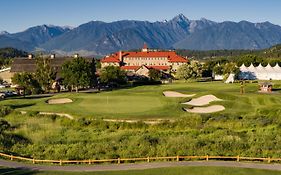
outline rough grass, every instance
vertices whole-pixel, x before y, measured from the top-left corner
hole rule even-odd
[[[0,167],[0,174],[15,175],[133,175],[131,174],[138,175],[251,175],[249,174],[258,175],[281,175],[281,172],[277,171],[264,170],[252,169],[239,168],[217,167],[178,167],[166,168],[162,168],[143,170],[118,171],[98,172],[58,172],[52,171],[46,172],[42,172],[26,170]]]
[[[11,99],[0,102],[7,105],[11,105],[18,110],[36,110],[72,113],[77,114],[77,119],[73,120],[66,118],[48,116],[12,113],[4,118],[14,127],[6,133],[10,134],[16,134],[30,140],[24,144],[15,142],[14,144],[7,145],[4,151],[38,159],[67,160],[106,159],[112,158],[143,157],[186,155],[212,155],[264,157],[281,158],[281,139],[280,135],[281,129],[281,111],[280,94],[257,94],[257,84],[246,84],[246,94],[239,95],[240,84],[224,84],[219,82],[197,83],[186,83],[180,82],[171,85],[153,86],[147,86],[118,90],[110,92],[102,92],[98,94],[75,93],[59,94],[54,97],[26,99]],[[217,114],[190,114],[183,111],[180,103],[190,98],[166,98],[161,93],[166,90],[173,90],[184,93],[195,93],[199,96],[208,94],[212,94],[224,100],[213,104],[223,104],[227,110]],[[93,117],[132,118],[142,119],[153,118],[178,119],[173,122],[166,122],[153,125],[148,125],[141,122],[133,123],[106,122],[101,120],[94,120]],[[45,103],[46,99],[64,97],[72,98],[74,102],[70,104],[56,105],[49,105]],[[108,105],[108,108],[103,108],[103,105]]]

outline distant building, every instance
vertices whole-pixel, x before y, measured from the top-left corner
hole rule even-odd
[[[177,55],[175,51],[164,51],[152,50],[147,48],[146,44],[145,44],[141,51],[133,52],[126,52],[120,51],[108,56],[104,57],[101,61],[101,66],[104,67],[112,65],[115,66],[119,66],[124,70],[136,73],[136,74],[141,75],[147,76],[148,74],[149,69],[156,69],[165,72],[169,71],[174,72],[176,72],[179,66],[188,62],[188,60],[178,55]]]
[[[10,68],[5,68],[0,70],[0,77],[3,81],[8,83],[11,84],[11,78],[13,77],[13,73],[10,72],[11,68],[9,67]]]
[[[21,73],[25,72],[30,73],[35,73],[36,71],[36,59],[31,55],[27,56],[29,57],[18,58],[14,58],[12,63],[11,67],[6,69],[0,70],[0,77],[5,81],[9,83],[11,83],[11,79],[15,73]],[[59,79],[62,65],[67,61],[69,61],[75,58],[79,57],[80,56],[76,54],[72,57],[57,57],[53,54],[51,55],[50,56],[50,62],[51,68],[55,71],[57,75],[57,79]],[[88,61],[91,62],[92,60],[92,58],[84,58]]]

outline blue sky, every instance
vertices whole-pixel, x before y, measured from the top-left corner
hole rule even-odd
[[[156,21],[168,20],[181,13],[190,19],[199,19],[203,17],[217,22],[228,21],[236,21],[247,20],[253,22],[260,22],[269,21],[275,24],[281,25],[281,14],[280,10],[281,4],[281,0],[0,0],[0,31],[5,30],[12,33],[25,30],[29,27],[37,25],[45,24],[77,26],[83,23],[95,20],[99,20],[108,22],[126,19]]]

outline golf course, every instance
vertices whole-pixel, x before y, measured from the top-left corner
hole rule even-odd
[[[171,84],[131,87],[109,91],[69,93],[62,93],[58,94],[8,98],[0,102],[2,107],[7,107],[11,109],[10,113],[3,117],[12,127],[3,134],[1,149],[4,153],[37,159],[54,160],[91,160],[126,158],[155,157],[186,155],[239,156],[281,158],[281,148],[280,144],[281,120],[280,115],[281,109],[281,95],[279,89],[281,82],[275,81],[273,93],[258,93],[258,82],[249,82],[245,84],[245,93],[240,95],[240,83],[226,84],[219,82],[187,82],[179,81]],[[187,170],[191,174],[203,174],[210,175],[219,173],[224,174],[281,174],[279,172],[264,170],[212,167],[177,167],[146,170],[133,170],[121,172],[110,172],[80,173],[85,175],[90,174],[163,174],[164,170],[166,174],[186,174]],[[207,111],[214,106],[220,106],[222,110],[218,112]],[[29,172],[35,174],[55,174],[55,172]],[[70,115],[72,118],[56,115],[57,112]],[[152,124],[146,123],[146,121],[158,121]],[[1,168],[2,172],[8,168]],[[204,112],[200,113],[202,107]],[[41,112],[50,113],[47,115]],[[193,112],[196,108],[197,112]]]
[[[191,106],[182,104],[181,103],[187,102],[194,98],[210,94],[222,100],[211,103],[222,105],[226,108],[220,114],[227,114],[250,115],[254,114],[275,115],[280,115],[281,99],[281,94],[277,91],[271,94],[264,94],[258,93],[258,83],[248,83],[245,88],[246,93],[242,95],[240,93],[240,83],[230,84],[226,84],[219,82],[201,82],[203,83],[193,82],[188,83],[180,82],[176,82],[176,83],[158,86],[145,86],[135,87],[110,91],[86,93],[64,93],[48,97],[35,97],[19,98],[2,101],[1,104],[10,106],[18,111],[57,112],[64,113],[72,115],[76,118],[92,118],[99,119],[103,118],[126,119],[176,119],[189,116],[191,114],[181,109]],[[185,94],[195,94],[194,97],[173,98],[165,97],[162,93],[166,91],[173,91]],[[72,102],[60,104],[49,104],[47,100],[54,99],[62,99],[62,98],[71,100]],[[275,84],[276,88],[281,85]]]

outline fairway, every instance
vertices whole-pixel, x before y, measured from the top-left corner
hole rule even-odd
[[[240,95],[240,84],[225,84],[221,82],[186,82],[176,82],[176,83],[165,85],[143,86],[97,93],[67,93],[55,95],[53,97],[43,98],[23,99],[25,98],[7,100],[0,102],[3,105],[12,105],[16,110],[23,111],[57,112],[70,114],[76,117],[105,118],[134,119],[175,119],[188,116],[192,114],[186,112],[182,109],[189,106],[181,104],[188,101],[192,98],[197,98],[202,96],[211,94],[223,100],[223,101],[210,102],[214,105],[221,105],[225,107],[225,111],[219,112],[222,114],[241,114],[254,115],[258,114],[269,115],[277,115],[281,114],[281,94],[277,91],[271,94],[264,94],[258,93],[258,83],[250,83],[246,84],[246,94]],[[164,96],[162,92],[171,90],[187,94],[197,94],[193,97],[177,98],[169,98]],[[50,99],[57,99],[59,98],[68,98],[74,101],[72,103],[51,105],[46,102]]]

